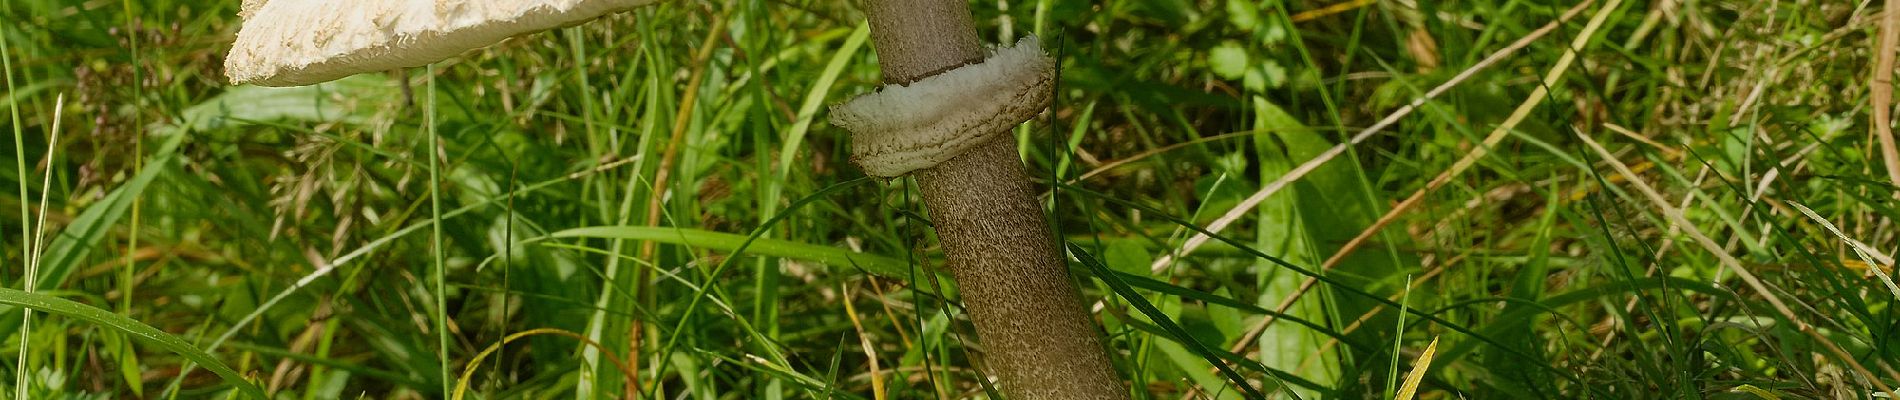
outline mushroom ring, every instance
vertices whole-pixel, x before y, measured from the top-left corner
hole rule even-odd
[[[1037,115],[1051,103],[1054,61],[1042,51],[1037,37],[1027,36],[1012,46],[993,49],[988,58],[978,63],[963,66],[910,83],[887,85],[879,90],[831,107],[829,122],[853,133],[850,159],[868,175],[891,179],[917,170],[931,167],[1005,134],[1019,124]]]

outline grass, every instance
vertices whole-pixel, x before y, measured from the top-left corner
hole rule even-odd
[[[880,77],[861,14],[847,2],[671,2],[594,22],[518,38],[421,69],[361,75],[318,86],[279,89],[225,85],[219,65],[237,27],[236,3],[0,1],[0,68],[6,77],[2,183],[5,231],[0,297],[0,392],[14,397],[205,398],[264,392],[275,398],[999,398],[945,266],[912,183],[867,179],[845,159],[848,134],[823,122],[825,106],[874,89]],[[1871,87],[1884,3],[1684,2],[1041,0],[972,4],[982,39],[995,44],[1036,33],[1062,61],[1056,107],[1016,137],[1073,261],[1071,268],[1137,398],[1863,398],[1900,385],[1892,259],[1900,210],[1872,106],[1892,97]]]

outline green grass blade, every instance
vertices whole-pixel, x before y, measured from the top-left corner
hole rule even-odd
[[[1211,351],[1205,344],[1201,343],[1172,320],[1172,318],[1149,302],[1105,265],[1097,260],[1082,247],[1073,243],[1065,243],[1071,253],[1099,278],[1110,286],[1116,293],[1171,335],[1173,339],[1199,355],[1217,368],[1251,399],[1262,399],[1266,396],[1261,393]],[[1275,381],[1280,381],[1276,375]]]
[[[430,64],[424,69],[426,82],[425,126],[428,136],[428,147],[423,151],[428,161],[428,194],[430,201],[430,219],[432,228],[431,245],[431,264],[434,305],[434,330],[438,340],[437,355],[441,368],[440,376],[441,394],[450,393],[452,382],[450,341],[447,330],[446,267],[442,222],[443,217],[440,190],[442,185],[437,154],[440,138],[436,123],[436,91],[434,65]]]
[[[18,194],[20,201],[20,218],[22,261],[27,264],[32,264],[36,252],[32,244],[25,243],[32,234],[30,207],[26,200],[30,197],[27,186],[29,174],[26,165],[24,135],[17,98],[20,94],[14,93],[14,86],[10,47],[5,32],[0,32],[0,73],[4,74],[5,87],[8,94],[7,105],[10,111],[12,132],[16,161],[16,180],[18,184]],[[27,390],[27,356],[26,358],[28,332],[21,328],[21,344],[19,348],[20,356],[16,373],[16,397],[25,399]],[[33,287],[33,274],[26,274],[21,287],[30,289]],[[30,322],[31,314],[23,313],[19,323],[26,327]]]
[[[180,338],[135,320],[95,307],[57,297],[0,287],[0,304],[22,307],[85,321],[121,332],[179,355],[206,368],[250,397],[260,399],[267,398],[262,390],[247,380],[239,373],[212,356]]]
[[[173,135],[163,143],[148,168],[133,177],[99,201],[88,207],[56,237],[41,256],[40,274],[35,290],[49,290],[59,287],[76,266],[95,248],[108,230],[126,216],[133,202],[173,161],[173,154],[186,135]],[[0,330],[10,327],[0,326]]]
[[[790,164],[798,158],[792,156],[800,149],[804,138],[817,114],[819,106],[823,105],[834,83],[852,58],[867,40],[870,32],[869,23],[860,23],[828,63],[801,104],[798,113],[798,119],[792,127],[781,147],[777,172],[781,178],[792,169]]]
[[[745,253],[822,263],[829,266],[849,269],[860,268],[874,275],[902,279],[907,277],[910,265],[901,260],[887,256],[855,252],[843,248],[762,237],[754,239],[745,246],[749,236],[687,228],[643,226],[597,226],[570,229],[554,232],[541,239],[576,238],[618,239],[647,241],[724,251],[733,251],[743,246]]]
[[[1368,350],[1372,347],[1330,327],[1290,313],[1280,313],[1264,307],[1238,300],[1175,285],[1145,276],[1118,271],[1113,271],[1116,276],[1133,287],[1150,290],[1163,294],[1180,297],[1185,300],[1196,300],[1212,306],[1221,306],[1250,314],[1270,316],[1296,324],[1355,348]]]
[[[1197,224],[1169,214],[1153,207],[1109,196],[1091,190],[1060,183],[1056,183],[1063,191],[1083,195],[1113,204],[1139,210],[1146,214],[1209,236],[1213,240],[1227,243],[1251,256],[1265,260],[1296,273],[1314,278],[1319,282],[1349,295],[1356,296],[1394,308],[1401,308],[1398,303],[1368,292],[1336,279],[1286,261],[1280,258],[1260,252],[1233,238],[1212,232]],[[1406,312],[1428,321],[1469,336],[1473,339],[1499,348],[1515,357],[1531,360],[1535,358],[1509,347],[1495,338],[1439,316],[1414,309],[1401,309]],[[1602,388],[1587,385],[1581,377],[1547,364],[1539,364],[1540,369],[1552,372],[1571,382],[1584,385],[1594,391]]]

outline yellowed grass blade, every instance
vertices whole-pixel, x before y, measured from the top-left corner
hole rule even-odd
[[[1430,366],[1435,354],[1435,348],[1438,342],[1438,338],[1434,337],[1432,341],[1415,362],[1412,371],[1408,373],[1404,383],[1395,397],[1395,400],[1412,400],[1415,396],[1420,382]]]

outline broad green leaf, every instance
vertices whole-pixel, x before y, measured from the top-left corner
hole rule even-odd
[[[391,99],[401,96],[396,86],[387,78],[379,74],[359,74],[334,81],[310,86],[282,87],[236,86],[217,96],[184,109],[181,124],[153,126],[153,131],[168,135],[183,132],[208,132],[263,121],[295,121],[365,123],[375,110],[392,103]]]
[[[1233,43],[1226,43],[1212,49],[1209,54],[1208,61],[1210,68],[1219,76],[1225,79],[1240,79],[1249,67],[1247,50]]]
[[[1103,261],[1112,269],[1118,272],[1142,276],[1148,276],[1149,262],[1154,259],[1154,255],[1138,242],[1127,240],[1121,241],[1103,241]]]
[[[1550,264],[1548,252],[1532,252],[1531,259],[1521,266],[1512,283],[1510,297],[1527,301],[1536,301],[1543,298]],[[1538,339],[1530,317],[1491,325],[1486,330],[1499,332],[1508,345],[1515,346],[1523,353],[1536,357],[1546,357],[1543,351],[1544,343]],[[1487,353],[1482,360],[1487,367],[1502,371],[1526,369],[1526,363],[1547,362],[1542,360],[1524,360],[1501,353]],[[1555,234],[1554,227],[1559,212],[1546,212],[1540,220],[1536,234],[1529,249],[1547,249]],[[1528,393],[1524,386],[1550,385],[1548,376],[1541,374],[1525,374],[1520,379],[1495,382],[1499,386]],[[1536,312],[1531,304],[1514,302],[1504,305],[1502,313],[1506,315],[1515,315]],[[1562,210],[1559,202],[1561,191],[1553,190],[1545,195],[1547,199],[1546,210]]]
[[[1326,256],[1317,247],[1309,225],[1326,221],[1307,219],[1302,211],[1302,191],[1313,190],[1310,185],[1293,185],[1284,190],[1292,193],[1273,196],[1260,203],[1255,216],[1262,222],[1257,227],[1255,246],[1262,251],[1304,265],[1318,265]],[[1265,366],[1291,371],[1300,371],[1302,377],[1324,382],[1337,380],[1342,366],[1328,356],[1337,352],[1314,354],[1328,338],[1307,327],[1277,321],[1258,338],[1259,359]],[[1288,172],[1305,159],[1291,154],[1286,143],[1289,136],[1312,135],[1309,128],[1264,98],[1255,97],[1255,147],[1262,180],[1274,179]],[[1306,278],[1263,261],[1256,264],[1260,271],[1255,283],[1260,289],[1256,305],[1270,310],[1294,294]],[[1308,295],[1307,300],[1296,303],[1285,311],[1289,316],[1307,320],[1325,320],[1329,315],[1316,296]],[[1299,368],[1308,358],[1316,356],[1323,360],[1308,368]],[[1330,176],[1320,176],[1325,167],[1306,178],[1325,181]],[[1317,395],[1310,391],[1301,391],[1302,395]]]

